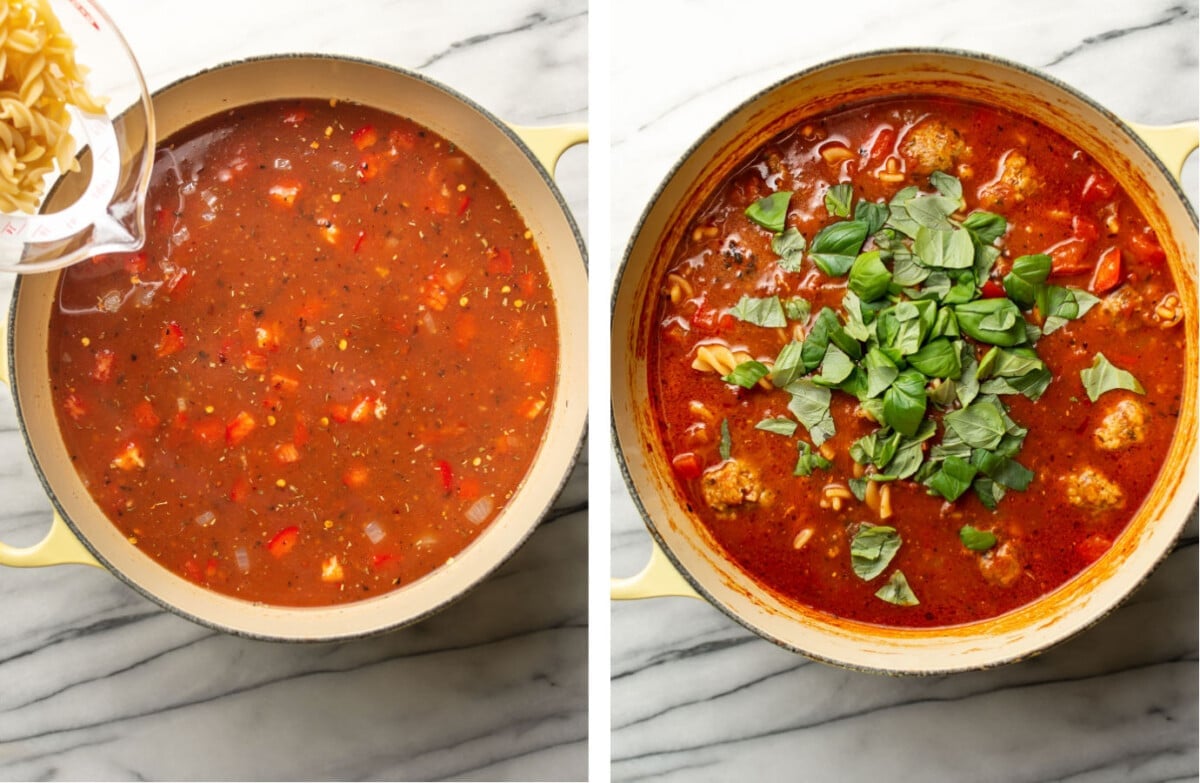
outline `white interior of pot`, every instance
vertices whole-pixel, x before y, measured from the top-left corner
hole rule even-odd
[[[268,100],[305,97],[356,101],[413,119],[458,145],[490,174],[518,208],[533,233],[546,262],[557,305],[559,352],[557,388],[544,438],[530,472],[515,495],[481,535],[452,562],[423,579],[372,600],[325,608],[288,608],[257,605],[211,592],[167,571],[127,541],[92,500],[68,459],[53,411],[46,354],[48,324],[59,274],[28,276],[20,284],[13,323],[14,389],[37,463],[60,510],[93,551],[105,563],[144,592],[183,614],[227,630],[271,638],[312,640],[355,636],[417,620],[459,596],[505,560],[529,535],[552,502],[572,466],[586,420],[586,272],[573,228],[541,171],[502,128],[461,99],[418,77],[369,63],[314,57],[285,57],[241,63],[212,70],[168,87],[153,100],[160,139],[200,119],[232,107]]]
[[[657,437],[648,405],[645,343],[650,325],[638,317],[649,297],[654,297],[679,233],[686,225],[685,205],[697,203],[734,167],[743,154],[802,117],[827,111],[842,103],[882,95],[925,94],[952,95],[1011,108],[1063,133],[1104,164],[1133,196],[1164,244],[1186,308],[1187,348],[1185,367],[1197,367],[1196,290],[1197,242],[1194,221],[1168,177],[1132,138],[1095,107],[1029,73],[990,61],[944,53],[884,53],[843,61],[808,72],[751,100],[701,140],[672,174],[644,219],[631,246],[616,297],[613,322],[613,402],[618,441],[639,502],[668,556],[708,599],[742,623],[778,643],[820,659],[852,667],[894,672],[929,673],[984,667],[1022,658],[1041,650],[1096,621],[1139,584],[1169,550],[1196,499],[1198,480],[1196,444],[1196,373],[1186,373],[1179,428],[1165,462],[1173,468],[1164,471],[1150,497],[1108,554],[1071,582],[1036,603],[991,621],[940,629],[889,629],[838,620],[783,599],[764,589],[722,557],[704,528],[689,514],[669,472],[669,462]]]

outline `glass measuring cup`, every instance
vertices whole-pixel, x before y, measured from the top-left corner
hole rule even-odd
[[[93,0],[51,0],[50,5],[75,45],[75,61],[87,71],[85,81],[90,94],[107,100],[104,114],[90,114],[68,105],[71,121],[69,131],[76,141],[79,170],[47,175],[44,206],[52,192],[54,207],[44,207],[38,214],[0,213],[0,271],[27,273],[57,269],[98,254],[137,250],[143,245],[145,230],[143,207],[154,155],[155,130],[149,93],[136,59],[110,17]]]

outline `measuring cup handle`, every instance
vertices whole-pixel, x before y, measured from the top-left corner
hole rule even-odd
[[[0,541],[0,565],[19,567],[32,567],[67,564],[80,564],[101,567],[88,550],[82,545],[59,515],[55,513],[52,518],[50,532],[39,542],[29,547],[13,547]],[[6,358],[10,353],[8,346],[8,325],[6,320],[0,319],[0,346],[4,346]],[[7,361],[0,362],[0,380],[6,385],[10,385]]]
[[[1174,176],[1178,181],[1182,176],[1183,167],[1187,158],[1200,144],[1200,123],[1189,122],[1165,126],[1144,125],[1132,122],[1125,123],[1139,136]]]
[[[680,574],[662,551],[657,542],[652,541],[651,555],[646,565],[641,572],[632,577],[612,579],[610,583],[610,596],[612,600],[628,600],[674,596],[694,598],[702,598]]]
[[[588,141],[588,130],[585,124],[567,124],[556,126],[547,126],[537,127],[513,125],[508,125],[523,141],[542,165],[553,175],[560,157],[569,147]]]

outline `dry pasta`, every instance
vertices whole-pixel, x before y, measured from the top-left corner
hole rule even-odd
[[[45,176],[57,168],[62,172],[77,170],[76,145],[69,132],[68,103],[87,112],[103,113],[103,104],[88,93],[84,84],[85,70],[75,63],[74,45],[45,0],[11,0],[0,4],[0,212],[33,212],[41,201]]]

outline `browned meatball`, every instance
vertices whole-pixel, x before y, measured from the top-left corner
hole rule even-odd
[[[731,459],[705,471],[700,482],[705,501],[715,511],[723,513],[748,503],[766,503],[770,497],[769,491],[764,489],[756,469],[736,459]]]
[[[1124,502],[1124,497],[1120,487],[1094,468],[1089,466],[1076,473],[1065,476],[1067,500],[1074,506],[1094,512],[1104,511],[1122,506]]]
[[[1140,402],[1130,398],[1123,398],[1111,407],[1093,434],[1095,443],[1099,448],[1110,451],[1120,450],[1143,441],[1146,435],[1146,411]]]
[[[1014,149],[1007,152],[1002,156],[996,179],[980,188],[978,195],[982,203],[988,207],[1014,202],[1019,202],[1040,190],[1042,183],[1032,163],[1020,152]]]
[[[938,170],[951,173],[957,159],[964,151],[965,145],[958,130],[940,120],[934,119],[926,119],[909,129],[900,144],[900,153],[905,159],[908,170],[920,174],[927,175]]]

